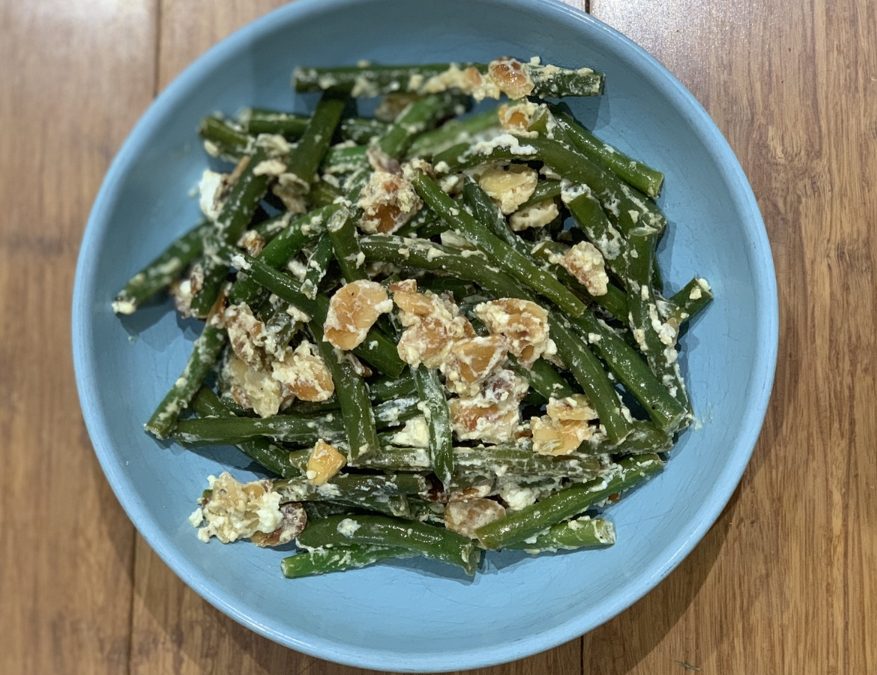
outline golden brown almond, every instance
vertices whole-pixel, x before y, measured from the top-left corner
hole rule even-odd
[[[383,286],[376,282],[365,280],[358,280],[347,284],[341,288],[332,296],[324,326],[325,339],[336,348],[347,351],[355,348],[364,341],[370,329],[381,314],[388,312],[392,309],[392,304]]]

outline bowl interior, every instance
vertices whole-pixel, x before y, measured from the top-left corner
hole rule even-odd
[[[142,534],[173,569],[209,601],[252,628],[291,647],[333,660],[386,670],[446,670],[510,660],[554,646],[600,624],[645,594],[685,556],[716,518],[739,479],[757,437],[772,379],[776,338],[776,301],[770,253],[754,199],[733,155],[707,116],[673,78],[635,46],[593,19],[553,3],[446,0],[442,3],[314,1],[305,0],[267,16],[207,53],[161,96],[137,127],[116,160],[94,208],[82,248],[74,302],[74,342],[82,408],[98,455],[116,493]],[[660,201],[672,224],[659,252],[668,287],[675,290],[696,274],[709,278],[717,299],[683,339],[683,364],[701,427],[684,434],[665,473],[609,510],[618,532],[618,544],[608,550],[529,558],[511,554],[488,555],[486,570],[471,581],[438,564],[418,560],[385,565],[350,573],[293,581],[281,578],[278,561],[287,553],[240,545],[201,544],[187,519],[208,475],[230,465],[237,476],[248,477],[248,462],[233,449],[184,450],[174,445],[160,446],[142,431],[142,423],[182,368],[195,333],[194,326],[177,321],[167,302],[120,321],[110,310],[111,297],[129,276],[199,218],[197,201],[189,195],[206,163],[195,132],[199,117],[216,110],[232,113],[246,105],[308,110],[314,98],[293,95],[289,82],[293,65],[353,63],[362,58],[387,62],[481,61],[504,53],[525,57],[537,54],[553,64],[589,64],[607,73],[606,96],[570,102],[577,115],[609,141],[666,172],[666,190]]]

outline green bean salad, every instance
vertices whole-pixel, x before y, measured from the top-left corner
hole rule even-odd
[[[267,477],[242,483],[227,472],[210,477],[190,519],[201,540],[250,541],[259,546],[296,545],[281,567],[288,578],[343,571],[390,559],[424,555],[475,574],[484,550],[517,549],[528,554],[609,546],[616,533],[602,509],[661,470],[675,439],[694,419],[679,365],[678,336],[713,297],[705,279],[693,278],[676,293],[666,293],[655,250],[668,224],[656,203],[664,176],[613,147],[584,127],[559,99],[602,94],[604,76],[593,70],[502,58],[486,63],[297,68],[293,81],[297,91],[320,93],[311,115],[249,108],[231,119],[215,113],[204,119],[199,129],[210,163],[199,184],[202,219],[127,283],[112,304],[118,314],[130,314],[158,294],[169,292],[180,315],[205,322],[184,369],[146,424],[148,433],[186,445],[236,445]],[[370,117],[356,111],[362,99],[377,99]]]

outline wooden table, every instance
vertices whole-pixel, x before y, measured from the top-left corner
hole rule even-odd
[[[780,355],[774,396],[758,449],[735,497],[700,546],[659,588],[610,623],[553,651],[484,673],[877,673],[877,413],[875,409],[875,261],[877,229],[877,5],[871,0],[840,0],[830,3],[778,0],[744,4],[715,0],[591,0],[588,10],[633,38],[665,63],[702,101],[734,147],[752,182],[767,224],[777,266],[782,314]],[[137,535],[114,498],[95,460],[79,414],[70,357],[69,306],[76,253],[88,211],[112,155],[151,100],[193,58],[228,33],[278,4],[281,0],[194,2],[178,0],[4,0],[0,2],[0,355],[0,440],[4,456],[0,494],[0,673],[177,673],[350,673],[354,671],[290,652],[234,624],[182,585]]]

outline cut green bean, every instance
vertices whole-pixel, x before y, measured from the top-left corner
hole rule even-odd
[[[411,158],[415,157],[428,158],[445,149],[462,142],[471,142],[475,137],[498,127],[497,108],[493,107],[486,110],[472,114],[463,118],[454,118],[433,130],[422,133],[413,142],[407,151],[407,157]]]
[[[528,380],[531,388],[541,396],[544,401],[572,396],[575,392],[561,375],[550,363],[543,359],[537,359],[529,368],[523,367],[518,361],[509,358],[510,366],[519,374]]]
[[[329,263],[333,256],[333,244],[328,234],[324,233],[320,237],[308,258],[305,276],[301,284],[301,292],[307,297],[312,300],[316,298],[320,284],[326,273]]]
[[[264,438],[254,438],[241,441],[235,445],[251,459],[269,471],[283,478],[290,478],[300,475],[300,471],[290,460],[290,452],[273,444]],[[202,387],[193,399],[191,405],[192,409],[201,417],[232,416],[232,412],[212,390],[206,387]]]
[[[433,471],[444,486],[451,486],[454,473],[454,463],[452,429],[448,406],[443,386],[436,371],[422,366],[413,369],[412,373],[421,403],[420,408],[426,419],[429,433],[429,449]]]
[[[470,575],[474,574],[480,559],[480,551],[471,540],[454,532],[415,521],[368,515],[337,515],[311,522],[299,536],[297,542],[305,548],[316,548],[357,545],[388,546],[405,548],[421,554],[462,568]]]
[[[332,137],[339,122],[346,103],[346,99],[328,94],[324,94],[318,103],[304,131],[299,143],[286,162],[286,173],[295,176],[302,185],[306,193],[331,143]]]
[[[671,322],[680,327],[702,311],[713,300],[713,295],[708,283],[705,279],[698,277],[691,280],[681,289],[669,299],[670,309],[667,321]]]
[[[385,133],[388,125],[380,120],[369,118],[347,118],[341,122],[340,129],[340,135],[343,140],[352,141],[357,144],[366,145],[374,139],[375,137]]]
[[[376,146],[389,157],[398,159],[402,157],[417,135],[433,127],[442,119],[454,114],[460,114],[465,110],[464,105],[465,100],[458,96],[449,94],[433,94],[412,101],[382,135],[377,138]]]
[[[508,546],[514,549],[522,549],[532,554],[562,550],[573,550],[601,548],[613,545],[616,541],[615,528],[610,521],[600,518],[585,517],[555,524],[548,529],[522,542]]]
[[[550,199],[555,199],[561,195],[561,181],[555,180],[540,180],[530,198],[517,208],[524,209],[540,203]]]
[[[378,475],[338,474],[324,484],[316,485],[306,478],[300,477],[274,482],[273,490],[280,494],[281,502],[328,501],[343,501],[347,503],[354,503],[375,498],[383,499],[403,495],[426,495],[429,489],[429,485],[426,479],[418,474],[408,473]]]
[[[362,568],[384,560],[409,558],[415,556],[416,552],[406,548],[362,545],[354,545],[345,547],[321,548],[300,552],[295,555],[284,558],[281,562],[281,570],[286,578],[299,578]]]
[[[215,222],[216,228],[205,238],[205,250],[208,254],[203,260],[203,280],[200,288],[194,295],[191,302],[192,313],[200,317],[205,317],[215,303],[227,275],[227,268],[210,253],[223,244],[234,246],[240,238],[268,188],[269,176],[257,170],[269,157],[267,150],[257,147],[252,154],[244,157],[236,170],[239,174],[237,181],[232,185]]]
[[[550,317],[550,329],[552,337],[558,348],[558,354],[584,392],[606,430],[607,437],[614,442],[622,441],[631,430],[631,424],[625,416],[612,383],[597,358],[571,327],[565,318],[553,313]]]
[[[368,147],[361,145],[337,145],[330,148],[327,152],[321,165],[321,172],[331,174],[345,174],[369,167],[369,162],[367,154]]]
[[[578,151],[632,186],[652,198],[656,198],[660,193],[664,178],[663,174],[645,164],[630,157],[598,138],[576,121],[572,115],[555,107],[553,111],[557,122],[566,136]]]
[[[144,427],[159,439],[167,438],[178,424],[179,415],[183,411],[200,388],[204,380],[213,369],[226,342],[226,335],[224,330],[216,325],[212,321],[208,321],[199,337],[195,340],[191,354],[182,373],[168,393],[164,397]]]
[[[660,471],[663,467],[663,461],[656,455],[641,455],[621,460],[613,471],[602,477],[567,488],[532,505],[507,514],[505,518],[490,523],[476,530],[477,537],[486,548],[497,549],[519,544],[559,522],[583,512],[613,495],[629,490]]]
[[[238,128],[219,116],[212,115],[202,119],[198,131],[204,142],[205,148],[210,155],[234,162],[249,151],[253,144],[254,139],[244,131]]]
[[[444,193],[435,181],[422,173],[418,173],[412,180],[413,185],[423,200],[450,228],[466,237],[481,250],[501,269],[529,288],[552,301],[565,312],[574,317],[582,314],[586,309],[584,304],[577,297],[550,274],[540,268],[529,258],[497,237],[465,211],[457,206],[453,200]]]
[[[647,228],[636,228],[628,234],[628,248],[625,255],[628,273],[628,286],[629,322],[632,333],[651,370],[677,401],[690,412],[688,399],[677,361],[676,342],[678,327],[665,323],[659,314],[657,303],[651,286],[652,270],[655,253],[655,232]]]
[[[131,278],[124,287],[116,296],[112,304],[113,311],[118,314],[127,315],[134,313],[139,306],[163,290],[180,277],[187,267],[202,254],[204,238],[213,226],[209,223],[202,223],[180,237],[151,262]]]
[[[464,82],[474,82],[463,86],[463,91],[481,98],[499,98],[502,93],[498,85],[503,84],[503,73],[510,69],[516,70],[532,85],[531,89],[521,94],[539,97],[591,96],[600,95],[603,89],[603,74],[586,67],[572,69],[527,62],[506,62],[499,60],[486,64],[468,63],[458,64],[448,63],[412,65],[375,65],[311,68],[295,68],[294,83],[297,91],[336,91],[348,93],[355,97],[372,97],[396,92],[427,93],[459,87]],[[460,72],[471,68],[481,74],[480,83],[460,76]]]
[[[342,210],[339,205],[331,204],[292,219],[287,226],[262,249],[255,259],[266,265],[276,269],[284,265],[305,246],[316,240],[333,221]],[[260,288],[257,280],[244,276],[236,281],[228,295],[233,302],[250,302],[258,295]]]
[[[243,439],[258,437],[266,437],[282,442],[298,445],[310,445],[320,438],[336,442],[343,438],[346,427],[341,399],[336,384],[336,395],[341,414],[335,414],[331,411],[321,416],[294,414],[281,414],[265,417],[214,417],[182,420],[177,423],[176,436],[182,441],[188,443],[233,442]],[[420,412],[417,406],[419,399],[413,396],[384,402],[373,407],[368,406],[373,427],[386,428],[399,426]]]
[[[309,118],[306,116],[272,110],[256,108],[246,108],[239,114],[239,121],[244,131],[252,135],[265,134],[278,134],[290,139],[300,138],[304,133],[309,123]]]
[[[328,236],[332,243],[333,255],[341,270],[343,277],[348,283],[366,279],[367,275],[363,267],[364,257],[359,248],[354,213],[348,212],[345,218],[336,220],[328,230]]]
[[[581,339],[587,341],[606,363],[624,386],[643,406],[660,429],[670,432],[678,428],[688,414],[685,408],[672,396],[664,385],[653,373],[637,351],[611,328],[592,314],[588,313],[572,321],[578,329]]]
[[[515,249],[521,255],[526,256],[530,254],[530,246],[514,233],[509,227],[505,217],[497,206],[475,180],[468,176],[464,180],[464,185],[462,194],[464,202],[468,205],[475,219],[488,228],[490,232]]]

